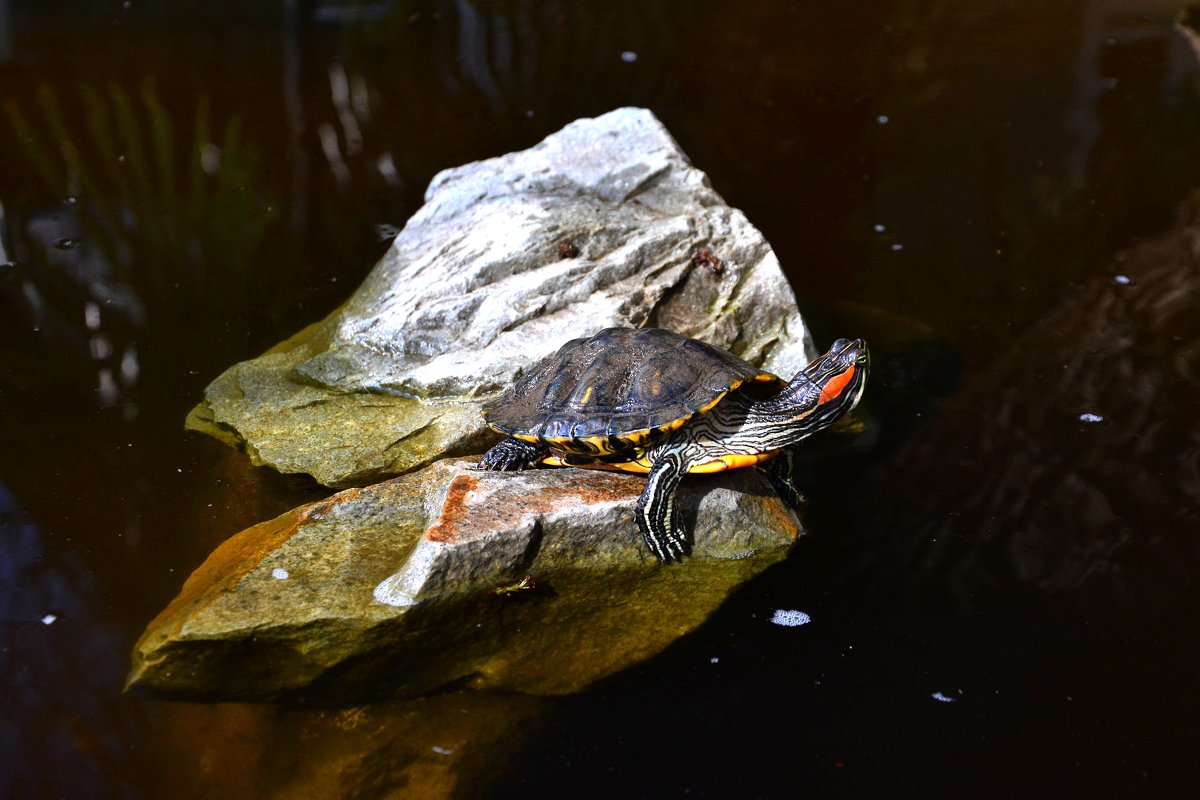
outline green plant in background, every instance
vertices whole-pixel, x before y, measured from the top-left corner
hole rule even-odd
[[[224,314],[245,312],[252,302],[251,285],[263,241],[279,205],[260,195],[259,160],[242,138],[239,120],[234,116],[224,125],[219,138],[212,136],[209,102],[199,100],[191,132],[179,131],[148,81],[135,96],[115,84],[102,90],[81,86],[81,120],[67,115],[56,91],[44,85],[37,94],[38,116],[11,102],[5,111],[20,145],[45,188],[57,198],[74,198],[84,239],[112,269],[112,280],[129,285],[142,300],[149,316],[162,315],[171,320],[219,310]],[[30,256],[47,268],[52,262],[48,249],[55,243],[30,241]]]

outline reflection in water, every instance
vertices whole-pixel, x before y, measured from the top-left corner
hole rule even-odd
[[[96,613],[100,600],[94,578],[76,554],[57,555],[5,485],[0,483],[0,683],[5,689],[0,695],[0,797],[89,797],[121,794],[124,786],[119,765],[132,732],[129,717],[112,691],[124,677],[123,638],[99,622]]]
[[[1119,274],[1098,276],[1020,339],[1008,354],[949,403],[942,418],[898,455],[879,524],[900,523],[888,535],[894,547],[909,550],[904,565],[915,577],[948,588],[962,604],[1009,595],[1022,588],[1066,596],[1082,607],[1118,609],[1140,615],[1174,607],[1200,577],[1196,532],[1200,529],[1200,429],[1195,424],[1200,378],[1200,202],[1200,193],[1184,206],[1182,224],[1174,233],[1119,255],[1114,265]]]
[[[85,85],[80,90],[84,115],[67,121],[77,111],[74,102],[63,102],[56,91],[43,85],[38,96],[38,114],[10,104],[6,113],[21,146],[49,195],[63,199],[65,212],[33,216],[18,242],[18,257],[27,262],[35,280],[48,281],[56,274],[72,270],[50,251],[76,251],[87,245],[73,272],[99,303],[112,304],[104,292],[109,286],[135,292],[139,301],[122,304],[131,311],[139,305],[168,320],[190,310],[191,304],[218,303],[234,313],[248,298],[245,286],[266,227],[273,216],[271,203],[246,190],[258,173],[257,155],[243,143],[240,121],[231,118],[220,136],[211,133],[208,102],[200,102],[189,130],[181,136],[151,83],[145,83],[136,98],[117,86],[103,92]],[[64,221],[71,229],[51,230]],[[230,241],[229,231],[240,234]]]

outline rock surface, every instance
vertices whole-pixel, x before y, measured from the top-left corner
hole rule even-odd
[[[181,593],[150,625],[135,649],[131,686],[156,695],[197,700],[259,700],[303,696],[339,703],[377,696],[417,697],[450,686],[503,689],[534,694],[565,694],[649,656],[703,622],[735,586],[783,557],[800,531],[799,522],[756,470],[686,479],[678,495],[681,517],[694,532],[694,554],[681,566],[661,567],[644,547],[633,521],[633,506],[645,483],[640,476],[570,469],[545,469],[516,474],[478,472],[466,461],[441,461],[419,472],[361,489],[350,489],[230,537],[187,581]],[[531,574],[538,588],[501,597],[490,591]]]
[[[789,377],[816,355],[791,290],[768,243],[741,212],[726,205],[650,111],[628,108],[572,123],[531,149],[445,171],[432,180],[425,201],[362,286],[339,310],[258,358],[232,367],[211,384],[187,424],[246,450],[255,462],[286,472],[308,473],[327,486],[349,486],[416,469],[444,456],[481,451],[489,439],[478,413],[478,402],[506,386],[525,369],[569,340],[614,325],[666,327],[731,350],[748,361]],[[693,257],[703,248],[720,262]]]

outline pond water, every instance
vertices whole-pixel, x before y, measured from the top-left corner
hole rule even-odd
[[[1179,19],[1181,4],[1148,0],[782,3],[450,1],[234,3],[0,0],[0,677],[0,797],[378,796],[584,797],[1181,796],[1200,779],[1200,636],[1200,355],[1196,231],[1159,243],[1200,183],[1200,44]],[[251,468],[225,446],[182,430],[183,417],[222,368],[258,353],[335,308],[365,275],[440,169],[530,146],[571,120],[631,104],[652,109],[731,205],[743,209],[774,245],[821,346],[839,336],[866,336],[876,365],[865,402],[868,432],[807,465],[811,532],[784,562],[743,588],[702,628],[640,666],[563,699],[445,696],[343,710],[162,703],[121,693],[132,642],[215,545],[242,528],[324,494],[312,484]]]

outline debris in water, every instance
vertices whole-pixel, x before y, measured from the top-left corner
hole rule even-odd
[[[809,623],[811,619],[810,615],[804,612],[797,610],[776,609],[771,620],[775,624],[787,627],[792,627],[801,626]]]
[[[627,63],[632,63],[637,61],[638,56],[635,52],[631,51],[625,51],[621,53],[621,60]]]
[[[498,586],[491,589],[490,594],[497,597],[516,597],[523,594],[535,592],[538,588],[537,582],[530,575],[526,575],[519,580],[513,583]]]
[[[1128,285],[1132,282],[1130,277],[1126,275],[1122,274],[1118,274],[1113,276],[1113,282],[1119,285]]]
[[[285,569],[277,567],[272,570],[271,574],[273,578],[279,580],[283,580],[289,578],[289,572]]]
[[[53,614],[47,614],[40,620],[43,624],[48,626],[52,624],[57,620],[57,616]]]
[[[944,693],[940,691],[936,691],[930,696],[935,700],[942,703],[952,703],[960,699],[963,693],[961,689],[957,689],[952,695]]]
[[[402,229],[398,226],[386,223],[380,223],[375,226],[376,237],[380,242],[389,241],[395,238]]]
[[[1100,415],[1089,412],[1084,412],[1079,417],[1080,421],[1088,423],[1096,423],[1101,422],[1105,419]]]

